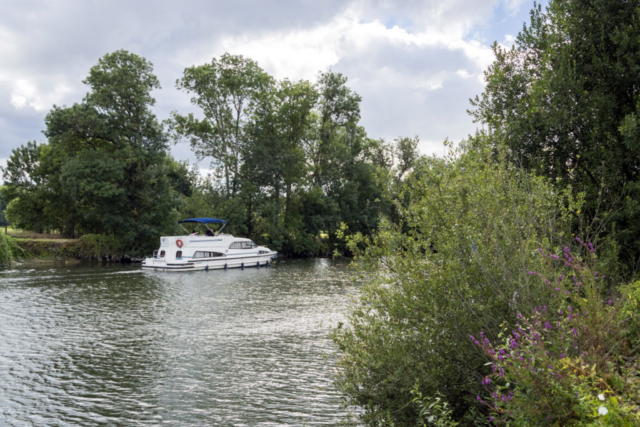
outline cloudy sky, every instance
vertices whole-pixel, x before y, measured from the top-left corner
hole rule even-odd
[[[68,105],[81,101],[87,89],[81,81],[101,56],[118,49],[127,49],[152,61],[163,88],[153,93],[157,100],[155,111],[160,120],[168,117],[170,111],[193,112],[187,95],[175,89],[175,81],[186,67],[207,62],[225,52],[249,56],[276,78],[316,80],[318,71],[332,69],[348,76],[350,86],[362,96],[362,123],[370,137],[419,136],[423,153],[442,153],[442,142],[446,137],[456,142],[475,131],[476,126],[466,113],[469,98],[483,91],[483,72],[494,58],[490,48],[493,41],[509,46],[526,20],[533,0],[420,0],[372,1],[348,0],[291,0],[269,1],[247,0],[153,0],[47,0],[0,0],[0,165],[4,165],[12,149],[30,140],[46,142],[42,133],[45,115],[53,104]],[[180,144],[171,149],[176,158],[194,160],[188,146]]]

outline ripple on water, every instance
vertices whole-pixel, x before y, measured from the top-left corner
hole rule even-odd
[[[283,261],[272,268],[174,274],[142,272],[138,266],[100,266],[95,264],[53,268],[17,268],[0,273],[0,425],[161,425],[334,425],[343,415],[331,379],[333,346],[326,334],[338,322],[356,287],[350,280],[345,264],[327,260]]]

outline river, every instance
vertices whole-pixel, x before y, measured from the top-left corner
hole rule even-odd
[[[350,279],[346,262],[319,260],[279,260],[271,268],[183,273],[142,272],[139,266],[83,264],[67,266],[33,265],[0,271],[0,425],[222,425],[226,426],[283,425],[335,425],[344,414],[332,382],[335,349],[327,333],[344,317],[343,313],[358,288]]]

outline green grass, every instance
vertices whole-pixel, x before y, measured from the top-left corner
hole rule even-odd
[[[63,242],[70,241],[74,241],[78,239],[67,239],[62,237],[59,232],[45,233],[36,233],[14,228],[10,226],[5,230],[2,226],[2,233],[17,239],[29,240],[50,241],[59,241]]]

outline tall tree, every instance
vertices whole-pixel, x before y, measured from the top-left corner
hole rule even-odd
[[[347,86],[347,77],[339,73],[328,72],[319,74],[318,89],[320,93],[319,104],[317,111],[318,117],[314,138],[310,140],[307,146],[308,156],[311,163],[313,180],[315,185],[325,185],[331,174],[331,161],[335,154],[336,147],[335,143],[339,136],[340,131],[350,128],[352,133],[360,118],[360,107],[361,97]]]
[[[245,147],[245,176],[256,185],[265,185],[272,188],[274,198],[278,205],[282,189],[285,194],[285,218],[290,212],[290,203],[294,185],[301,183],[306,174],[305,157],[303,144],[309,138],[312,110],[316,103],[318,95],[314,87],[308,81],[292,82],[284,80],[258,98],[251,122],[247,128],[247,139]]]
[[[200,120],[192,114],[184,116],[176,112],[172,113],[171,125],[176,139],[185,138],[189,139],[193,150],[199,158],[211,157],[222,169],[226,189],[227,197],[235,195],[239,187],[239,173],[244,127],[250,115],[249,110],[257,95],[268,88],[272,83],[272,78],[260,68],[256,62],[241,56],[226,53],[218,59],[214,58],[210,64],[189,67],[184,70],[183,77],[176,82],[177,88],[192,94],[191,102],[202,110],[204,117]]]
[[[46,134],[50,143],[40,146],[30,143],[16,150],[4,171],[6,185],[2,193],[10,199],[9,214],[17,217],[31,229],[35,227],[27,220],[31,212],[36,212],[45,226],[62,230],[70,236],[77,232],[115,234],[129,253],[144,253],[153,245],[158,234],[169,227],[177,200],[165,173],[167,138],[150,108],[155,102],[150,92],[160,87],[151,63],[137,55],[121,50],[105,55],[92,69],[84,82],[91,88],[82,103],[67,107],[54,106],[46,118]]]
[[[0,188],[0,226],[4,226],[5,228],[5,234],[7,234],[7,227],[12,224],[9,221],[6,217],[6,210],[7,204],[2,196],[2,192]]]
[[[640,111],[640,4],[633,2],[597,0],[552,0],[544,11],[539,5],[532,11],[530,24],[524,27],[511,50],[494,45],[496,60],[486,73],[487,86],[484,94],[472,101],[474,119],[485,124],[494,137],[511,148],[515,160],[556,180],[558,184],[586,194],[587,203],[585,207],[588,218],[600,217],[595,228],[581,232],[597,233],[604,231],[615,237],[629,266],[634,269],[640,257],[640,225],[636,220],[640,210],[640,129],[637,125]]]

